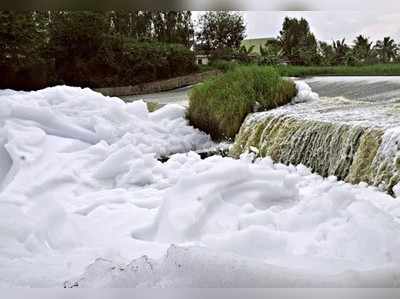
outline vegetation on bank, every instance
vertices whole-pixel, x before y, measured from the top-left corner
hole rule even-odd
[[[12,11],[0,10],[0,88],[31,90],[59,84],[96,88],[133,85],[185,75],[198,71],[198,67],[195,63],[195,53],[210,54],[212,60],[223,59],[232,60],[232,53],[237,58],[241,57],[247,61],[247,56],[237,51],[245,35],[245,25],[243,17],[238,13],[226,11],[206,12],[198,18],[198,28],[195,32],[191,11],[159,11],[137,10],[81,11],[55,10],[39,11],[35,10],[21,11]]]
[[[349,44],[345,39],[335,40],[331,42],[319,41],[311,31],[309,23],[303,18],[299,19],[286,17],[283,22],[281,31],[276,39],[266,39],[265,44],[260,45],[258,40],[250,40],[242,42],[242,47],[246,47],[247,51],[242,51],[243,54],[253,54],[248,57],[256,63],[261,64],[277,65],[281,62],[285,62],[291,65],[312,66],[356,66],[380,64],[395,63],[400,63],[400,45],[392,38],[387,36],[380,40],[374,42],[364,35],[359,35]]]
[[[354,66],[343,65],[335,66],[313,66],[285,65],[283,64],[264,66],[268,68],[272,67],[278,71],[281,76],[288,77],[299,77],[322,76],[400,76],[400,63],[389,63],[385,64],[377,64]],[[238,67],[246,65],[247,66],[257,66],[257,63],[245,64],[234,61],[216,60],[205,66],[200,66],[200,70],[211,70],[216,69],[225,72],[230,71]]]
[[[196,31],[189,11],[105,11],[101,12],[85,11],[0,11],[0,88],[7,88],[31,90],[53,85],[62,84],[94,88],[133,85],[185,75],[198,71],[199,66],[195,65],[195,53],[208,54],[211,62],[211,66],[200,66],[200,70],[209,69],[217,69],[227,72],[232,70],[239,65],[254,64],[265,66],[275,66],[284,76],[339,75],[399,75],[400,47],[392,38],[386,37],[374,43],[362,35],[356,37],[351,46],[343,39],[329,43],[316,40],[306,19],[285,18],[277,38],[265,39],[254,44],[244,41],[245,33],[245,22],[241,14],[225,11],[207,12],[199,17]],[[280,66],[282,62],[289,63],[289,67]]]
[[[101,12],[83,11],[0,11],[0,88],[25,89],[37,89],[58,84],[64,84],[91,88],[131,85],[193,73],[197,68],[194,62],[194,53],[190,49],[193,43],[193,27],[190,11],[107,11]]]
[[[209,79],[202,84],[193,88],[189,100],[188,117],[192,125],[208,133],[216,140],[227,139],[232,139],[239,130],[244,119],[252,110],[255,104],[259,105],[261,110],[268,110],[288,103],[296,94],[296,88],[293,82],[281,78],[276,70],[270,67],[248,66],[241,66],[228,71],[223,75]]]
[[[400,64],[391,63],[393,64],[376,64],[372,65],[350,66],[302,66],[284,65],[280,65],[274,66],[282,76],[295,77],[320,76],[400,76]]]

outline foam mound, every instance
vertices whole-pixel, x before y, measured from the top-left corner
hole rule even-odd
[[[170,105],[150,114],[142,101],[127,104],[118,99],[105,97],[88,89],[57,87],[34,92],[3,91],[0,96],[0,286],[62,287],[65,281],[67,287],[205,286],[399,286],[400,269],[400,201],[366,184],[353,185],[338,181],[336,177],[322,178],[303,166],[287,166],[272,162],[271,158],[255,159],[254,155],[245,152],[239,159],[215,156],[202,160],[195,150],[212,145],[208,136],[189,126],[184,117],[185,109],[176,105]],[[167,162],[161,163],[157,157],[173,153]]]
[[[126,266],[116,264],[109,260],[99,259],[87,267],[85,273],[76,280],[67,281],[63,286],[67,288],[81,287],[86,288],[98,288],[161,287],[177,287],[181,288],[196,287],[204,287],[208,288],[219,287],[231,288],[282,287],[392,287],[398,287],[400,283],[397,278],[397,271],[393,269],[376,270],[364,272],[348,271],[334,275],[319,275],[302,271],[291,270],[264,263],[256,260],[243,258],[229,253],[220,254],[202,247],[179,247],[172,245],[164,257],[158,260],[152,260],[146,256],[136,259]]]

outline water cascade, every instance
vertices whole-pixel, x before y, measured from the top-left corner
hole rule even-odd
[[[319,174],[325,176],[333,175],[344,181],[355,184],[362,182],[380,187],[392,193],[392,189],[400,180],[400,101],[395,99],[384,101],[374,102],[351,100],[341,97],[322,97],[317,99],[298,104],[284,106],[274,110],[266,112],[255,113],[247,117],[240,130],[230,151],[230,156],[237,157],[242,153],[249,150],[254,150],[260,156],[270,156],[274,161],[294,165],[303,164]]]

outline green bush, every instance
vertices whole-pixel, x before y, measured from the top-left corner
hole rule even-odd
[[[246,66],[241,66],[229,71],[225,74],[208,80],[202,84],[194,87],[190,95],[188,113],[188,117],[192,125],[210,134],[213,138],[218,140],[234,138],[247,114],[251,112],[254,104],[258,102],[265,111],[288,103],[296,94],[295,84],[291,81],[287,80],[281,78],[276,70],[270,67]]]

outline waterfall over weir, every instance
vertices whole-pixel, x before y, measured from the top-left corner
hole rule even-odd
[[[230,155],[236,157],[251,148],[256,148],[259,156],[270,156],[274,161],[294,165],[303,164],[322,176],[334,175],[340,179],[350,183],[358,183],[363,182],[380,187],[392,193],[392,189],[400,180],[400,97],[394,96],[381,101],[352,100],[341,97],[324,97],[298,104],[284,106],[270,111],[257,113],[248,116],[242,126],[230,151]],[[332,86],[327,84],[330,88],[331,93]]]

